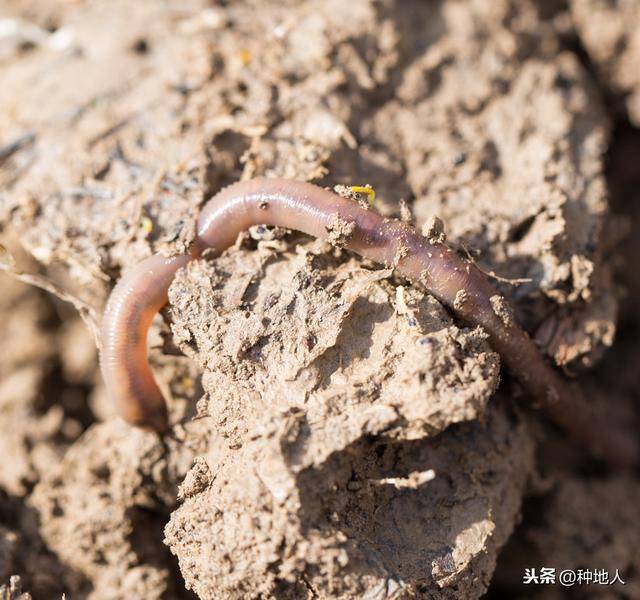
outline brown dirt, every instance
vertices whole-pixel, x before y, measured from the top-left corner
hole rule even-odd
[[[565,569],[604,569],[613,576],[617,569],[625,584],[612,587],[608,585],[589,585],[588,598],[622,598],[631,600],[640,596],[639,582],[635,574],[640,563],[640,554],[637,548],[637,524],[640,489],[638,481],[623,477],[612,477],[604,481],[597,478],[573,478],[566,476],[560,481],[554,482],[543,498],[532,500],[527,510],[532,513],[507,546],[503,557],[507,564],[500,568],[496,576],[496,585],[522,592],[522,575],[527,566],[553,565],[559,572]],[[530,597],[544,600],[562,597],[554,590],[532,586]]]
[[[288,2],[246,0],[230,3],[21,0],[0,9],[0,230],[3,243],[0,320],[0,512],[0,598],[55,598],[207,598],[466,598],[523,595],[522,570],[543,560],[553,566],[619,569],[631,581],[616,598],[638,595],[637,478],[610,474],[514,402],[522,393],[508,378],[498,391],[500,363],[481,330],[462,327],[435,299],[350,253],[280,229],[253,228],[220,258],[197,260],[177,275],[168,307],[153,325],[151,357],[154,371],[169,396],[174,429],[166,441],[124,425],[106,402],[96,365],[94,334],[109,288],[122,271],[152,253],[185,250],[201,203],[228,182],[259,175],[298,178],[329,186],[371,183],[376,192],[375,210],[413,222],[428,235],[447,238],[494,276],[497,289],[515,305],[515,314],[555,363],[608,393],[608,402],[632,417],[637,395],[638,282],[626,273],[639,236],[624,236],[640,223],[637,170],[640,135],[628,125],[610,129],[617,102],[625,100],[629,119],[638,125],[637,11],[632,2],[431,2],[383,0]],[[498,294],[495,302],[504,318],[514,318]],[[337,218],[334,242],[349,233]],[[626,505],[623,512],[598,509],[605,503]]]
[[[619,97],[627,111],[629,120],[636,126],[640,126],[640,70],[637,66],[640,62],[640,5],[634,0],[570,0],[571,12],[578,34],[590,58],[597,68],[599,75],[608,88]]]

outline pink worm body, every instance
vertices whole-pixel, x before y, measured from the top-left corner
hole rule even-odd
[[[594,415],[588,403],[582,401],[578,388],[569,385],[544,359],[530,338],[514,320],[495,313],[495,299],[499,297],[483,273],[444,244],[429,240],[403,222],[387,219],[355,202],[308,183],[273,179],[254,179],[229,186],[210,199],[204,207],[197,224],[197,234],[188,254],[168,258],[158,255],[150,257],[125,274],[113,290],[106,307],[102,329],[103,345],[100,356],[101,368],[109,395],[116,403],[123,418],[132,424],[150,427],[159,432],[166,430],[168,421],[165,401],[152,375],[147,358],[147,333],[153,317],[167,301],[167,292],[176,271],[209,247],[217,256],[235,242],[239,233],[256,224],[278,225],[324,239],[332,239],[332,232],[344,226],[344,247],[376,262],[394,266],[401,275],[423,287],[467,323],[484,327],[492,346],[527,390],[554,422],[563,427],[575,438],[586,443],[594,453],[616,464],[634,464],[638,457],[638,442],[634,436],[627,435]]]

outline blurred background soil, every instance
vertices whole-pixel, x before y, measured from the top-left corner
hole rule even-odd
[[[640,482],[637,473],[611,473],[531,410],[479,329],[464,327],[434,299],[381,268],[329,245],[281,229],[252,228],[223,257],[195,261],[175,277],[168,306],[151,329],[151,362],[170,403],[172,433],[163,439],[123,424],[106,401],[97,366],[96,333],[107,294],[122,271],[154,252],[184,251],[200,208],[211,195],[230,182],[262,175],[304,179],[323,186],[372,184],[378,211],[424,226],[441,217],[451,243],[471,255],[515,306],[517,316],[551,361],[630,422],[638,422],[640,291],[636,268],[640,242],[640,3],[633,0],[420,1],[416,0],[173,2],[0,0],[0,354],[0,598],[249,598],[640,598]],[[574,587],[522,585],[525,568],[616,569],[626,585]]]

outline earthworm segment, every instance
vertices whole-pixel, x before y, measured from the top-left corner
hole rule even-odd
[[[388,219],[354,201],[308,183],[276,179],[256,179],[230,185],[210,199],[203,208],[197,224],[197,234],[187,254],[167,258],[159,255],[152,256],[125,274],[113,290],[106,308],[102,328],[101,368],[109,395],[116,403],[122,417],[130,423],[162,432],[169,426],[165,401],[152,375],[147,358],[147,334],[152,318],[167,301],[167,292],[176,271],[207,249],[216,256],[232,245],[242,231],[259,224],[275,225],[299,231],[331,242],[372,260],[395,268],[399,274],[428,291],[466,323],[481,326],[488,334],[491,345],[542,410],[575,439],[586,444],[593,453],[617,465],[636,465],[639,453],[637,438],[618,426],[607,416],[597,416],[577,387],[569,384],[548,364],[527,334],[516,322],[506,300],[495,291],[483,273],[435,236],[427,238],[402,221]]]

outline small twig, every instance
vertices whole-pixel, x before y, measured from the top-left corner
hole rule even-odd
[[[517,285],[525,283],[530,283],[534,280],[530,278],[506,278],[499,275],[492,271],[485,270],[478,264],[470,250],[463,244],[461,244],[461,248],[464,252],[468,260],[480,271],[484,274],[500,282],[512,285]]]
[[[30,132],[19,137],[13,141],[3,146],[0,146],[0,164],[4,163],[9,158],[14,154],[23,148],[34,143],[36,139],[36,133]]]
[[[66,291],[49,279],[41,275],[20,271],[15,265],[14,257],[11,254],[4,246],[0,245],[0,269],[19,281],[39,288],[56,296],[62,300],[71,304],[78,310],[79,314],[89,329],[99,350],[101,349],[101,344],[98,321],[94,308],[76,296]]]
[[[530,283],[534,280],[531,278],[506,278],[498,275],[492,271],[487,271],[476,265],[479,270],[485,274],[498,281],[512,285],[517,285],[525,283]]]

